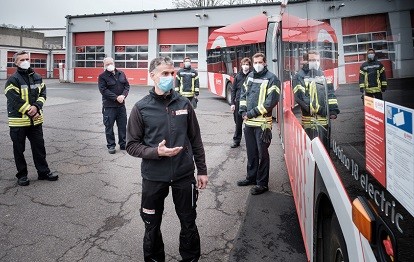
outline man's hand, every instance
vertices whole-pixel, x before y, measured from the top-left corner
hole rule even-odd
[[[233,113],[235,109],[235,105],[231,105],[231,110]]]
[[[197,175],[197,179],[198,181],[197,186],[198,184],[198,189],[205,189],[207,185],[208,181],[208,179],[207,175]]]
[[[248,120],[247,114],[246,114],[244,115],[243,116],[243,120]]]
[[[117,101],[120,103],[123,103],[125,99],[125,96],[124,95],[120,95],[117,97]]]
[[[330,117],[330,119],[336,119],[337,117],[337,115],[333,114],[331,114]]]
[[[27,114],[31,117],[35,116],[38,112],[37,107],[32,105],[33,106],[30,106],[28,111]]]
[[[37,120],[40,116],[40,115],[41,114],[37,113],[33,116],[33,120]]]
[[[180,147],[168,148],[165,146],[166,142],[164,139],[163,141],[159,143],[158,148],[158,155],[160,156],[164,156],[171,157],[177,155],[183,148],[184,147]]]

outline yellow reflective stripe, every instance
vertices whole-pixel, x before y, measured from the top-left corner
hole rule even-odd
[[[383,68],[378,72],[381,73],[385,71],[385,67],[381,67]]]
[[[364,74],[364,83],[367,88],[369,86],[368,81],[368,75],[366,71]]]
[[[267,123],[271,125],[272,123],[272,118],[271,116],[269,117],[258,116],[258,117],[246,120],[245,123],[246,125],[251,126],[256,126],[260,127],[262,124]]]
[[[369,93],[376,93],[381,92],[381,88],[379,87],[368,87],[367,89],[366,87],[366,92]]]
[[[304,87],[300,85],[296,85],[296,86],[293,91],[295,93],[300,90],[300,91],[305,92],[305,88]]]
[[[382,84],[384,86],[388,85],[387,84],[387,82],[386,81],[382,81],[381,85]]]
[[[43,103],[43,105],[46,101],[44,97],[40,97],[36,100]]]
[[[179,91],[179,87],[175,87],[175,91],[179,92],[177,91]]]
[[[242,101],[240,101],[239,105],[242,106],[246,106],[247,104],[248,103],[244,100]]]
[[[199,79],[199,76],[197,76],[193,79]]]
[[[280,89],[275,85],[274,85],[270,87],[267,92],[268,96],[272,91],[276,91],[279,95],[280,93]]]
[[[359,86],[360,88],[364,88],[365,86],[362,82]]]
[[[320,106],[318,102],[318,97],[316,85],[314,82],[312,82],[309,87],[310,99],[311,99],[310,104],[311,113],[317,113],[319,110]],[[316,103],[316,108],[313,106],[314,102],[313,104],[314,100]]]
[[[9,86],[5,88],[4,92],[5,94],[9,91],[11,90],[15,90],[19,95],[20,93],[20,92],[19,88],[18,88],[12,84],[9,85]]]
[[[181,95],[184,96],[192,96],[195,94],[192,92],[181,92]]]
[[[337,99],[328,99],[328,104],[337,104]]]
[[[30,107],[30,103],[29,105],[27,102],[23,104],[18,110],[19,112],[23,114],[27,111],[28,111]]]
[[[381,74],[380,70],[377,70],[377,87],[380,87],[381,86],[380,75]]]
[[[267,113],[267,111],[265,107],[261,104],[262,105],[258,105],[258,107],[257,107],[259,111],[262,115]]]
[[[195,78],[192,78],[192,82],[191,87],[192,92],[194,92],[195,84]]]
[[[199,88],[195,88],[195,91],[198,92],[199,92]]]
[[[361,70],[360,71],[359,70],[360,74],[365,74],[365,72]]]

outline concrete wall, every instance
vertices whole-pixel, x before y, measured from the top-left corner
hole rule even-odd
[[[44,37],[43,33],[34,32],[29,30],[19,29],[8,28],[0,27],[0,45],[5,45],[25,47],[36,48],[43,48]]]

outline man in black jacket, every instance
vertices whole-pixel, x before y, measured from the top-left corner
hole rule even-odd
[[[199,77],[197,71],[191,67],[191,57],[185,57],[183,61],[184,67],[178,71],[176,76],[175,91],[179,92],[183,96],[188,98],[192,104],[195,109],[197,106],[199,91]]]
[[[127,116],[125,104],[125,99],[128,95],[130,86],[126,76],[122,71],[116,69],[114,65],[114,61],[112,57],[107,57],[103,60],[105,71],[99,75],[98,82],[99,89],[102,95],[102,100],[103,106],[102,110],[106,136],[108,152],[113,155],[116,152],[115,147],[116,146],[113,128],[115,121],[116,121],[118,129],[118,141],[121,150],[125,150],[126,142],[126,132]]]
[[[174,69],[172,60],[168,57],[158,57],[151,61],[149,70],[151,78],[155,85],[149,94],[136,103],[132,109],[127,126],[127,142],[126,151],[132,156],[142,158],[141,167],[142,183],[141,216],[145,224],[145,232],[143,244],[145,261],[165,261],[164,245],[160,229],[164,207],[164,201],[168,194],[171,185],[175,209],[180,221],[181,226],[179,250],[183,261],[198,261],[200,254],[200,239],[196,223],[196,204],[198,193],[197,189],[204,189],[208,182],[204,150],[198,122],[194,110],[189,101],[173,90],[173,79]],[[194,161],[198,172],[196,181],[194,174],[195,170]]]
[[[376,59],[375,49],[369,48],[367,52],[367,61],[363,63],[360,67],[359,81],[360,91],[361,93],[365,93],[366,96],[368,96],[379,99],[383,99],[382,93],[386,91],[387,85],[386,75],[385,72],[385,68],[381,62]]]
[[[29,185],[27,165],[24,156],[26,137],[30,140],[34,163],[37,170],[39,180],[57,181],[58,175],[51,173],[46,160],[46,152],[44,144],[42,124],[43,124],[43,114],[42,109],[46,99],[46,87],[40,75],[34,72],[30,65],[29,53],[22,51],[14,54],[14,62],[17,67],[17,71],[7,80],[4,92],[7,98],[7,105],[10,134],[13,144],[13,150],[15,162],[18,172],[16,176],[18,179],[18,185],[23,186]]]
[[[236,127],[235,132],[233,138],[233,143],[230,148],[235,148],[240,146],[240,142],[242,137],[242,129],[243,119],[239,112],[239,108],[240,94],[243,84],[246,80],[247,76],[250,72],[251,62],[250,58],[246,57],[240,61],[241,66],[241,70],[235,75],[232,87],[231,94],[231,110],[232,110]]]

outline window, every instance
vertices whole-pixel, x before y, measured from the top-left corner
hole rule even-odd
[[[343,36],[343,41],[344,55],[345,63],[360,63],[366,61],[366,53],[369,48],[373,48],[376,52],[378,59],[389,59],[395,51],[393,42],[387,39],[387,33],[383,31],[384,32],[376,32],[356,34]]]
[[[114,58],[115,62],[115,66],[118,68],[131,68],[148,69],[148,45],[133,45],[129,46],[123,45],[119,45],[115,47],[115,54]]]
[[[104,47],[105,46],[75,46],[75,67],[83,67],[96,68],[103,67],[103,59],[105,58]]]
[[[59,65],[60,63],[65,64],[65,60],[63,59],[55,59],[54,62],[54,66],[52,67],[57,68],[59,68]]]
[[[159,55],[162,56],[168,56],[173,60],[175,68],[179,68],[185,57],[190,57],[193,65],[195,64],[194,68],[195,67],[197,67],[198,59],[198,45],[192,44],[184,45],[186,44],[174,44],[168,45],[159,45]]]
[[[31,67],[34,68],[46,68],[46,59],[30,59]]]

